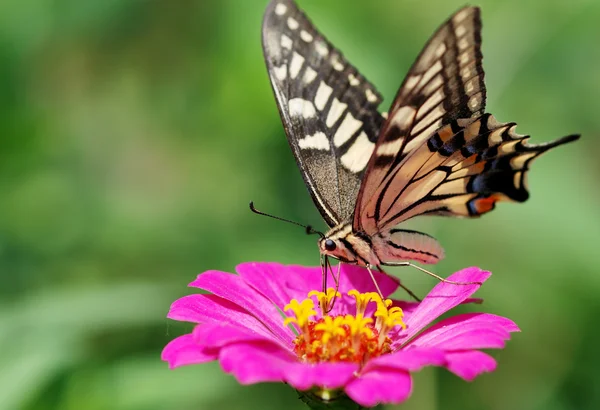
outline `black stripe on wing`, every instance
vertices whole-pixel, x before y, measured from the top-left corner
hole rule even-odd
[[[485,114],[474,120],[458,120],[445,126],[433,135],[400,165],[405,172],[387,185],[377,203],[376,215],[380,218],[379,230],[389,229],[403,221],[422,214],[468,217],[479,216],[492,210],[497,201],[506,200],[522,202],[528,199],[526,177],[532,161],[549,149],[578,139],[580,135],[572,135],[547,143],[536,145],[527,144],[529,136],[516,134],[514,123],[498,123],[491,114]],[[408,176],[406,183],[400,182]]]
[[[368,231],[375,229],[376,221],[366,215],[365,211],[373,206],[374,197],[391,173],[397,170],[398,165],[413,151],[423,144],[439,128],[460,118],[469,118],[481,115],[485,107],[486,92],[484,82],[484,72],[482,67],[480,10],[476,7],[465,7],[457,12],[441,26],[429,40],[408,73],[391,107],[388,118],[382,128],[374,154],[369,164],[359,198],[359,202],[354,221],[355,228],[362,228]]]
[[[268,7],[263,20],[263,50],[271,82],[288,140],[304,179],[314,201],[327,223],[332,226],[350,218],[353,212],[362,176],[373,150],[383,119],[377,110],[382,98],[376,90],[312,24],[291,0],[273,0]]]

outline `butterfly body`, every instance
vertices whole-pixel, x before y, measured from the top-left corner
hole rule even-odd
[[[491,211],[498,201],[524,202],[528,197],[526,175],[532,161],[547,150],[578,138],[572,135],[544,144],[526,144],[529,136],[516,134],[516,123],[501,123],[485,110],[486,91],[482,63],[480,10],[476,7],[466,7],[456,12],[431,37],[407,74],[387,114],[377,111],[382,98],[375,88],[312,24],[291,0],[273,0],[266,11],[263,23],[263,49],[271,83],[289,143],[311,196],[330,229],[319,241],[320,253],[344,262],[367,266],[378,266],[413,261],[429,264],[436,263],[445,256],[441,245],[429,235],[399,228],[404,221],[419,215],[433,215],[472,218]]]
[[[355,264],[362,266],[379,266],[394,262],[411,260],[429,264],[434,264],[444,258],[444,251],[440,244],[432,237],[422,232],[399,229],[394,229],[387,232],[379,232],[372,236],[362,231],[353,231],[351,223],[346,223],[334,227],[319,240],[319,247],[321,254],[329,256],[346,263]]]

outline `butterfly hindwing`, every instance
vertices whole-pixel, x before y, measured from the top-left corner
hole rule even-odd
[[[328,224],[333,226],[352,217],[362,176],[373,151],[380,128],[384,120],[377,110],[382,98],[376,90],[325,38],[296,6],[292,0],[277,0],[271,2],[266,12],[263,23],[263,48],[268,71],[288,140],[307,186],[317,207]]]
[[[379,231],[386,231],[408,219],[422,214],[462,217],[477,217],[492,210],[496,202],[506,200],[522,202],[529,198],[526,182],[527,172],[532,161],[549,149],[576,139],[576,135],[568,136],[545,144],[533,145],[526,144],[529,136],[516,134],[516,123],[499,123],[491,114],[485,114],[475,119],[456,120],[438,130],[424,143],[413,151],[397,167],[403,174],[393,180],[376,203],[375,214]]]
[[[370,161],[366,176],[357,201],[354,222],[355,228],[371,231],[376,230],[377,224],[369,210],[375,205],[374,200],[380,193],[383,185],[391,180],[390,174],[397,169],[400,162],[427,139],[439,128],[459,118],[469,118],[480,114],[484,111],[486,94],[482,64],[481,43],[481,25],[479,8],[473,7],[465,7],[457,12],[440,27],[427,43],[408,73],[391,107],[388,118],[381,131],[374,154]]]

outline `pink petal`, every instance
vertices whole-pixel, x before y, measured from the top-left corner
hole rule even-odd
[[[218,271],[208,271],[199,275],[196,280],[191,283],[190,286],[197,287],[208,291],[220,297],[233,302],[254,316],[284,342],[288,345],[293,340],[294,336],[290,329],[284,327],[282,317],[280,312],[274,304],[246,283],[240,276]]]
[[[490,372],[496,370],[496,362],[492,357],[485,353],[478,351],[464,351],[460,352],[446,353],[447,367],[449,370],[467,381],[471,381],[483,372]]]
[[[339,290],[344,293],[350,290],[355,289],[362,293],[377,291],[372,278],[366,268],[355,265],[343,264],[341,269]],[[384,297],[391,295],[398,287],[399,279],[390,276],[381,272],[372,270],[375,279]]]
[[[271,334],[264,324],[234,303],[227,300],[211,294],[195,294],[182,297],[174,302],[171,307],[167,317],[171,319],[196,323],[221,323],[234,325],[267,335]]]
[[[283,287],[285,287],[290,296],[290,300],[293,298],[300,300],[306,298],[308,293],[313,290],[322,290],[322,271],[320,267],[308,267],[297,265],[280,265],[285,270],[276,281],[281,281]],[[334,286],[334,281],[329,273],[327,287]],[[284,303],[288,304],[289,300]]]
[[[400,403],[406,400],[410,396],[412,388],[412,382],[410,374],[408,372],[387,368],[378,368],[378,369],[361,374],[346,386],[345,391],[352,400],[365,407],[372,407],[380,403]]]
[[[168,362],[171,369],[181,366],[209,362],[217,359],[218,355],[218,351],[213,349],[207,349],[202,347],[195,343],[191,334],[186,334],[175,339],[168,343],[163,350],[161,355],[161,359]]]
[[[396,306],[401,308],[404,313],[404,321],[408,320],[408,317],[416,310],[420,303],[421,302],[392,299],[392,306]],[[481,304],[484,300],[480,298],[468,298],[460,304]]]
[[[240,383],[247,384],[272,381],[285,382],[300,390],[306,390],[314,386],[326,386],[330,388],[339,388],[344,386],[354,377],[354,373],[358,370],[358,365],[346,363],[324,363],[313,365],[298,362],[296,356],[278,348],[274,344],[260,343],[244,343],[229,345],[222,349],[219,358],[224,371],[233,374]]]
[[[408,340],[444,313],[460,304],[472,295],[481,285],[455,285],[441,282],[432,289],[432,290],[424,299],[410,316],[406,318],[407,331],[402,333],[400,336],[402,340]],[[448,280],[459,282],[483,282],[492,274],[475,267],[471,267],[462,270],[450,276]]]
[[[228,345],[222,348],[219,355],[219,361],[224,371],[233,375],[242,384],[251,384],[261,382],[279,382],[283,381],[287,370],[295,363],[297,359],[295,355],[279,346],[272,343],[241,343]]]
[[[506,318],[490,314],[480,313],[471,313],[459,315],[443,320],[423,332],[409,343],[410,346],[427,346],[447,350],[464,350],[490,348],[503,348],[506,340],[510,339],[510,332],[520,331],[514,322]]]
[[[429,365],[440,366],[445,364],[446,360],[444,351],[432,348],[408,348],[408,349],[397,351],[391,354],[379,356],[369,361],[365,366],[363,371],[370,371],[374,369],[378,369],[383,367],[412,372],[417,371],[424,367]]]
[[[300,295],[296,292],[290,292],[290,288],[287,284],[291,277],[298,277],[302,280],[305,276],[303,271],[308,270],[312,276],[316,274],[311,271],[317,271],[318,276],[321,277],[320,268],[308,268],[291,266],[287,266],[277,263],[266,263],[251,262],[238,265],[235,269],[243,279],[247,283],[260,292],[270,300],[276,304],[281,309],[294,298],[298,299],[307,297],[307,291]]]
[[[259,332],[254,332],[250,329],[224,324],[205,323],[195,327],[192,334],[196,343],[207,348],[217,349],[232,343],[249,342],[261,342],[278,344],[285,349],[292,351],[292,345],[282,345],[280,341],[271,334],[265,335]]]
[[[358,365],[351,363],[327,363],[311,364],[297,363],[292,366],[286,374],[285,381],[297,389],[302,390],[307,390],[314,386],[324,386],[331,389],[340,388],[344,386],[354,379],[355,372],[359,369]]]

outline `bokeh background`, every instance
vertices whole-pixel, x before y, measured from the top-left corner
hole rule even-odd
[[[116,410],[189,409],[303,409],[294,391],[283,385],[240,386],[214,363],[170,371],[159,358],[163,345],[192,327],[165,319],[171,301],[192,291],[185,286],[200,272],[210,269],[232,270],[241,261],[260,260],[311,265],[319,263],[314,236],[305,236],[301,229],[251,214],[247,205],[251,199],[263,210],[324,228],[303,183],[285,139],[263,61],[260,40],[261,17],[268,0],[179,1],[89,0],[2,0],[0,10],[0,409],[112,409]],[[489,99],[488,108],[501,121],[519,121],[519,131],[540,142],[575,132],[583,133],[583,140],[547,154],[536,162],[528,180],[532,197],[525,205],[500,204],[495,212],[475,221],[423,218],[412,225],[440,238],[448,257],[434,269],[443,276],[472,264],[491,270],[495,274],[478,294],[486,299],[484,310],[511,317],[523,328],[503,351],[493,352],[500,362],[498,370],[467,384],[443,370],[427,369],[416,376],[414,395],[404,409],[600,409],[600,329],[600,195],[599,191],[600,115],[600,2],[593,0],[557,1],[476,1],[483,8],[483,50]],[[413,59],[435,28],[464,2],[460,0],[359,2],[343,0],[299,2],[316,24],[386,96],[385,111]],[[436,282],[413,269],[395,270],[416,293],[425,294]]]

